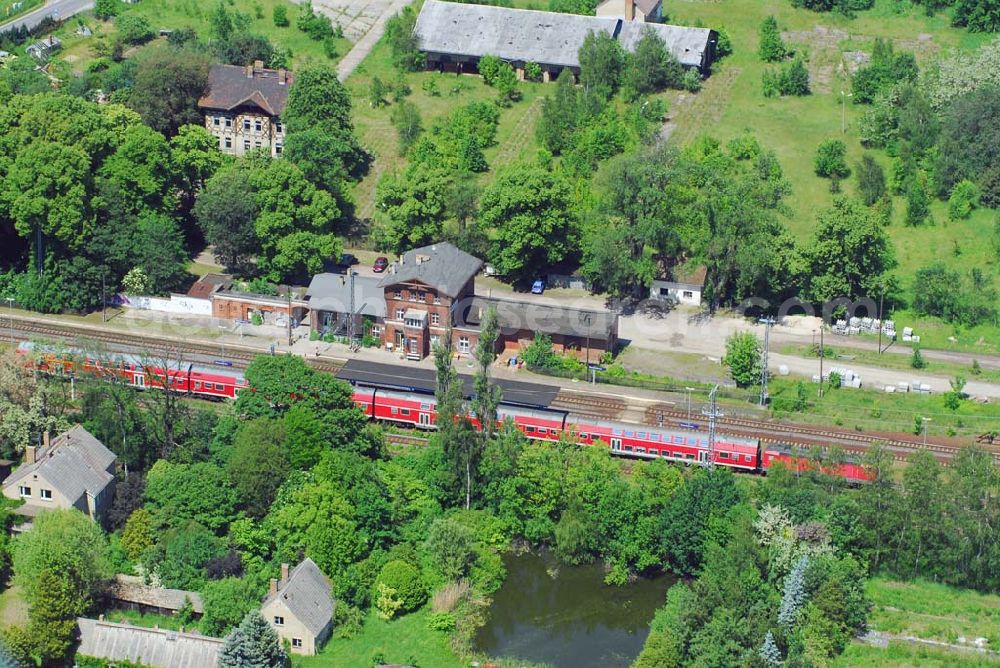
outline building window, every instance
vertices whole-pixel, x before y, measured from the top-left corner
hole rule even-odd
[[[431,316],[431,324],[434,325],[439,325],[440,323],[440,315],[437,313],[432,313]]]
[[[441,298],[439,295],[435,294],[433,298],[433,303],[436,304],[441,304]]]
[[[395,319],[398,320],[402,320],[404,316],[405,310],[406,309],[399,308],[395,310]]]
[[[283,131],[281,122],[279,121],[275,121],[274,124],[276,133],[280,133]]]
[[[43,500],[52,500],[52,491],[48,489],[40,489],[40,498]]]
[[[260,141],[256,141],[255,143],[255,147],[258,148],[262,147],[261,146],[261,142]]]
[[[382,335],[382,326],[380,325],[373,325],[372,328],[371,333],[372,331],[372,336],[379,337]]]
[[[243,146],[244,144],[244,150],[249,150],[250,148],[250,141],[248,140],[244,140]]]
[[[301,648],[303,644],[301,638],[292,638],[292,639],[291,643],[293,648]]]
[[[460,353],[469,353],[470,349],[470,341],[468,336],[459,336],[458,349]]]
[[[283,626],[284,624],[284,620],[283,616],[279,616],[277,615],[273,617],[274,622],[274,626]]]
[[[397,288],[394,292],[394,298],[397,299],[401,299],[402,297],[402,290]]]
[[[683,297],[686,298],[693,298],[693,292],[691,291],[683,291]]]
[[[244,119],[243,122],[243,129],[248,131],[250,128],[250,120],[248,119]]]
[[[232,119],[230,118],[225,118],[225,127],[230,128],[232,127]]]
[[[31,497],[31,488],[26,486],[19,486],[19,497],[26,498]]]
[[[232,149],[232,139],[228,137],[226,138],[225,139],[225,148],[228,149]]]
[[[218,117],[213,117],[213,125],[218,127],[219,125],[220,127],[220,118]]]
[[[426,302],[426,294],[424,291],[420,291],[418,301],[422,302]]]
[[[262,130],[262,125],[260,120],[256,120],[255,123],[255,131],[257,132],[261,132]]]
[[[417,292],[413,290],[409,290],[408,297],[409,301],[417,301]]]
[[[279,155],[283,152],[283,147],[281,143],[277,143],[275,146],[275,152],[278,156]]]

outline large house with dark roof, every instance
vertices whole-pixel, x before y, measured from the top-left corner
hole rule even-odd
[[[261,614],[277,632],[282,641],[288,641],[293,653],[307,655],[315,655],[332,630],[334,604],[330,582],[311,558],[307,558],[290,572],[288,564],[281,564],[281,580],[271,579],[269,593],[262,603]]]
[[[471,354],[478,344],[483,313],[491,307],[497,310],[499,330],[498,351],[515,357],[539,333],[550,336],[555,350],[574,354],[585,360],[596,361],[606,351],[613,351],[617,344],[617,314],[607,310],[575,309],[528,300],[491,298],[476,295],[475,278],[483,266],[483,262],[446,241],[408,251],[388,267],[382,278],[357,275],[352,279],[351,275],[327,273],[315,275],[305,295],[312,329],[320,335],[348,336],[349,314],[354,313],[354,336],[370,335],[378,339],[386,349],[406,359],[418,361],[430,355],[435,345],[451,330],[454,350],[460,356]]]
[[[116,455],[81,426],[78,425],[49,441],[46,433],[42,447],[27,446],[24,463],[5,479],[2,484],[4,496],[13,499],[21,499],[26,503],[14,511],[29,518],[45,510],[76,508],[96,521],[101,521],[112,502],[115,485],[114,470]]]
[[[275,157],[283,152],[284,130],[280,119],[287,102],[289,88],[293,82],[292,74],[283,69],[275,70],[264,68],[261,60],[245,67],[217,64],[210,67],[206,93],[198,101],[198,108],[204,116],[205,128],[218,139],[220,151],[233,155],[243,155],[254,150],[266,149]]]
[[[656,4],[645,0],[625,0],[633,18],[618,17],[618,8],[609,8],[610,16],[588,16],[433,0],[426,0],[417,19],[413,33],[420,50],[426,54],[428,68],[449,71],[475,73],[482,56],[493,55],[511,63],[519,77],[523,79],[525,65],[531,61],[541,67],[544,82],[555,79],[564,68],[576,74],[580,71],[579,50],[589,33],[606,33],[620,43],[625,51],[633,51],[645,31],[652,31],[662,38],[667,48],[685,68],[697,69],[707,76],[713,59],[717,35],[708,28],[676,26],[638,20],[634,12],[639,4],[653,14],[658,11]]]

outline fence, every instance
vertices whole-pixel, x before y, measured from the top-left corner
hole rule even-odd
[[[124,294],[118,294],[114,299],[115,304],[129,308],[187,315],[212,316],[212,310],[211,301],[207,299],[193,298],[185,295],[171,294],[169,299],[145,296],[131,296]]]

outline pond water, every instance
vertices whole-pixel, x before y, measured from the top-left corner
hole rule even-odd
[[[562,565],[552,554],[505,555],[508,574],[502,587],[494,596],[488,623],[479,631],[476,649],[495,657],[514,657],[535,662],[545,662],[557,668],[610,668],[627,667],[640,652],[648,632],[648,626],[657,608],[663,605],[666,591],[675,580],[666,576],[641,580],[623,587],[610,587],[603,584],[604,571],[601,563],[573,567]]]

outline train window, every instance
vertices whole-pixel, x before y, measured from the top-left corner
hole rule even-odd
[[[684,441],[683,437],[675,435],[672,439],[675,444],[679,444],[683,445]]]
[[[543,427],[539,427],[538,429],[538,433],[541,434],[547,434],[548,432],[548,430],[547,429]]]
[[[626,430],[624,433],[624,436],[627,437],[634,437],[634,432],[630,430]]]
[[[637,432],[636,437],[640,439],[646,439],[647,437],[647,433],[645,432]]]
[[[586,433],[580,433],[579,436],[579,440],[587,440],[589,439],[589,435]]]
[[[642,447],[636,447],[635,450],[636,453],[644,454],[646,453],[646,449]]]
[[[391,411],[390,411],[392,415],[396,415],[399,413],[399,409],[396,407],[391,407]]]
[[[626,452],[632,452],[634,447],[627,445],[623,447],[623,450]]]
[[[623,433],[622,432],[620,429],[616,428],[615,427],[612,431],[613,435],[619,436]]]
[[[533,433],[535,432],[535,428],[532,426],[529,425],[525,427],[526,434],[527,433]]]
[[[425,403],[421,403],[420,410],[427,411],[431,410],[430,404]]]
[[[692,460],[694,459],[694,455],[689,453],[690,454],[685,454],[684,457],[685,459]]]
[[[660,442],[660,434],[650,433],[649,436],[649,440],[656,442]]]
[[[216,383],[215,385],[215,389],[219,391],[223,391],[224,389],[224,385],[220,383]]]
[[[407,416],[410,415],[410,411],[411,410],[403,408],[405,409],[401,409],[401,413],[403,416]]]
[[[731,455],[727,452],[720,452],[719,455],[721,459],[729,459]]]
[[[195,389],[201,389],[201,381],[195,381]]]
[[[752,456],[750,455],[744,455],[744,458],[745,462],[750,463],[752,460]]]
[[[697,445],[697,441],[698,442],[696,438],[689,438],[691,437],[687,438],[687,445]]]

